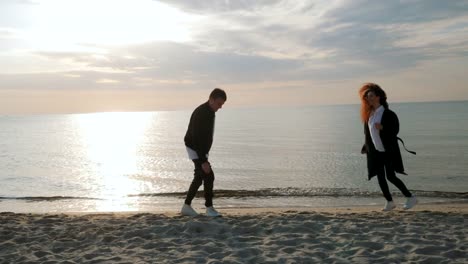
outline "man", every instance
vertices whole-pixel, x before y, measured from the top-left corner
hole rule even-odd
[[[185,144],[189,158],[193,161],[195,167],[193,180],[188,191],[185,201],[181,211],[181,215],[191,216],[195,216],[199,214],[191,207],[191,203],[202,183],[204,184],[204,193],[205,197],[206,215],[215,217],[222,215],[214,209],[212,200],[213,196],[213,190],[214,174],[208,160],[208,156],[213,140],[215,117],[215,112],[221,109],[227,98],[225,91],[216,87],[211,93],[207,102],[197,107],[192,114],[190,120],[186,134],[184,138]]]

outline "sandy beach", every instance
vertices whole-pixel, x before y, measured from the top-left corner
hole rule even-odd
[[[293,208],[219,209],[225,215],[220,218],[211,218],[201,215],[193,218],[179,216],[177,212],[119,213],[91,214],[30,214],[0,213],[0,263],[468,263],[468,245],[467,234],[468,203],[430,204],[418,205],[414,210],[408,211],[397,209],[391,212],[381,212],[379,207],[329,208]]]

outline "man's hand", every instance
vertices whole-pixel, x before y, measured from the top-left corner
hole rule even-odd
[[[205,174],[207,174],[211,173],[211,166],[209,162],[207,161],[203,163],[202,166],[202,170],[203,170]]]
[[[375,126],[376,129],[381,130],[383,129],[383,127],[380,123],[376,123]]]

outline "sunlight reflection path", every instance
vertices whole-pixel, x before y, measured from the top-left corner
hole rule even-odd
[[[137,174],[142,169],[138,157],[138,152],[145,139],[145,133],[154,117],[154,113],[127,113],[113,112],[111,113],[106,113],[84,114],[76,116],[80,131],[82,144],[90,164],[94,171],[92,174],[97,176],[87,182],[80,183],[86,185],[95,195],[106,199],[97,202],[96,206],[98,211],[126,211],[134,209],[139,204],[134,202],[130,205],[125,201],[128,194],[140,193],[140,183],[128,176]]]

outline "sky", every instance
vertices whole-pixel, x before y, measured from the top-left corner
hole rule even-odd
[[[359,103],[357,92],[362,83],[377,82],[387,93],[389,102],[403,102],[468,100],[468,0],[369,0],[320,0],[310,1],[288,0],[189,0],[1,0],[0,5],[0,114],[73,113],[111,111],[148,111],[190,109],[205,101],[213,88],[218,87],[225,89],[229,98],[224,106],[239,107],[278,106],[285,107],[318,104],[348,104]]]

